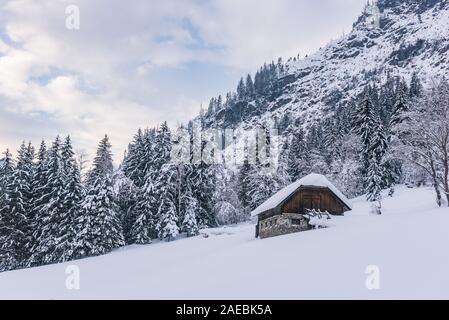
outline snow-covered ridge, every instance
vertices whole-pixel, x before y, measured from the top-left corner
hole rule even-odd
[[[449,75],[449,0],[409,0],[405,1],[387,0],[379,0],[378,5],[381,15],[374,19],[380,19],[378,27],[372,25],[371,18],[367,13],[363,13],[355,23],[352,31],[339,39],[331,42],[314,54],[300,60],[289,60],[285,66],[285,72],[279,80],[281,94],[273,101],[269,101],[260,106],[254,116],[240,119],[234,126],[245,128],[272,123],[273,119],[280,119],[286,114],[295,119],[299,119],[306,129],[318,121],[331,115],[335,107],[343,104],[360,93],[364,85],[374,80],[379,84],[385,83],[388,76],[404,77],[406,81],[410,80],[413,72],[417,72],[419,76],[425,83],[430,84],[434,78]],[[226,126],[231,124],[221,122],[220,116],[217,125]],[[250,103],[248,107],[252,109],[257,108]]]

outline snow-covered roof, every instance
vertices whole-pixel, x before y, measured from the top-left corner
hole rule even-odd
[[[266,201],[252,212],[250,216],[256,216],[262,213],[275,208],[281,204],[285,200],[302,186],[307,186],[324,187],[328,188],[347,206],[351,209],[352,205],[345,195],[336,187],[324,176],[319,174],[313,173],[309,175],[286,187],[278,192]]]

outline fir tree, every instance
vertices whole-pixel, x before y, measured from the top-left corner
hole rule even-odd
[[[307,174],[310,168],[309,159],[310,154],[308,148],[305,138],[305,133],[301,128],[293,137],[288,154],[287,161],[287,171],[292,181],[296,181]]]
[[[246,159],[241,167],[239,171],[238,178],[238,197],[243,208],[244,214],[249,216],[249,214],[251,211],[251,199],[249,194],[250,188],[250,180],[249,176],[252,171],[252,165],[250,164],[248,159]]]
[[[68,136],[63,144],[61,152],[61,162],[63,173],[64,189],[61,196],[61,203],[64,214],[63,218],[59,223],[59,228],[57,237],[59,241],[56,254],[60,262],[70,261],[76,257],[76,249],[78,240],[77,235],[81,230],[76,230],[76,222],[82,214],[81,202],[84,195],[84,191],[81,182],[81,176],[77,165],[75,159],[70,137]]]
[[[13,185],[15,166],[14,161],[10,152],[7,149],[3,158],[0,162],[0,271],[12,270],[21,267],[21,261],[17,254],[17,244],[23,236],[17,228],[15,218],[11,211],[10,197],[13,192]]]
[[[93,168],[89,173],[87,181],[87,185],[95,185],[97,179],[103,179],[104,177],[111,176],[113,172],[113,165],[111,147],[108,136],[106,134],[99,144],[97,152],[93,162]]]
[[[158,175],[158,173],[164,165],[170,162],[171,158],[171,152],[172,148],[171,143],[171,133],[166,122],[164,122],[161,126],[157,132],[155,139],[154,152],[153,150],[152,160],[153,166],[150,170],[152,174]]]
[[[34,149],[30,142],[28,145],[22,143],[18,153],[18,158],[13,183],[13,191],[10,195],[10,208],[16,222],[16,229],[22,234],[21,243],[18,244],[18,250],[20,250],[20,259],[24,265],[29,258],[32,240],[32,232],[35,219],[33,209],[32,185],[34,173]]]
[[[379,127],[377,126],[375,113],[369,90],[366,89],[364,93],[360,103],[359,103],[355,112],[353,123],[354,132],[360,137],[361,141],[362,148],[361,153],[363,161],[363,176],[365,176],[370,165],[370,158],[371,138],[373,134],[373,128]]]
[[[125,245],[122,227],[117,206],[114,200],[113,182],[110,174],[103,177],[97,177],[94,184],[89,187],[87,194],[82,204],[83,210],[83,214],[79,216],[76,222],[76,228],[78,235],[74,252],[77,257],[95,256],[104,254]]]
[[[136,206],[133,209],[135,217],[130,232],[130,243],[145,244],[151,243],[152,239],[156,238],[157,236],[156,228],[157,206],[156,190],[151,175],[148,175],[146,185],[137,192]]]
[[[184,211],[183,214],[183,219],[181,227],[181,231],[186,233],[188,237],[197,236],[199,233],[196,216],[198,209],[198,201],[194,198],[192,193],[190,191],[183,195],[182,199],[182,206]]]
[[[389,180],[386,171],[386,166],[384,157],[387,151],[387,140],[383,132],[382,128],[379,123],[374,129],[372,138],[370,142],[370,166],[369,164],[366,180],[366,187],[367,199],[370,201],[380,201],[380,196],[381,190],[388,185]]]
[[[89,176],[90,183],[88,185],[86,197],[84,199],[82,205],[83,212],[77,218],[75,227],[78,235],[74,252],[76,257],[93,256],[104,254],[125,244],[118,206],[115,202],[112,175],[113,168],[112,161],[111,145],[107,136],[99,144],[93,166]]]
[[[410,81],[409,96],[411,98],[416,98],[422,96],[424,89],[420,79],[417,72],[414,72],[412,76],[411,83]]]
[[[390,122],[390,128],[394,129],[395,127],[405,121],[404,116],[408,110],[408,89],[405,83],[401,82],[398,87],[395,100],[395,105],[394,105],[392,114]]]
[[[215,189],[216,179],[213,165],[207,164],[203,161],[200,163],[193,166],[192,180],[193,184],[192,190],[195,198],[197,199],[199,207],[197,214],[198,227],[217,227],[217,222],[214,213],[214,206],[215,206],[213,197]]]
[[[135,136],[134,135],[133,141],[129,146],[127,154],[122,165],[123,171],[127,177],[133,181],[136,186],[141,187],[143,186],[145,177],[141,165],[145,150],[144,145],[144,139],[143,134],[140,128]]]
[[[246,83],[245,85],[246,89],[246,93],[248,97],[250,99],[254,97],[254,84],[252,78],[250,74],[249,73],[246,79]]]
[[[179,232],[178,219],[179,215],[178,208],[178,171],[176,165],[166,164],[161,169],[159,173],[159,177],[155,183],[155,187],[157,195],[157,201],[158,205],[157,218],[158,219],[156,227],[157,232],[160,239],[172,240],[178,236]]]
[[[41,199],[42,203],[37,216],[38,222],[36,233],[36,243],[32,250],[33,253],[29,261],[29,265],[32,266],[59,262],[61,257],[58,248],[61,239],[58,237],[63,221],[65,221],[66,215],[62,196],[65,190],[65,175],[62,166],[61,143],[59,135],[54,142],[48,154],[46,177],[47,176],[46,185],[42,188],[44,193]]]
[[[133,226],[137,218],[136,207],[138,195],[141,191],[141,188],[137,188],[133,182],[127,177],[122,170],[118,170],[118,171],[114,173],[113,179],[114,183],[114,198],[119,210],[119,214],[122,226],[123,226],[123,232],[126,245],[134,244],[132,232]]]
[[[242,77],[239,82],[237,89],[237,96],[239,100],[245,100],[247,93],[245,83],[243,77]]]

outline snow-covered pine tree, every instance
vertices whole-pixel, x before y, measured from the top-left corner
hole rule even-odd
[[[113,176],[114,188],[114,197],[119,210],[119,214],[123,230],[124,237],[126,245],[135,243],[132,238],[132,228],[136,220],[136,213],[135,208],[137,201],[138,194],[141,190],[141,188],[137,188],[131,179],[127,177],[122,168],[116,171]]]
[[[423,92],[424,92],[424,88],[417,72],[414,72],[411,79],[409,91],[409,96],[411,99],[416,98],[422,96]]]
[[[409,108],[409,103],[408,101],[409,97],[409,93],[407,85],[405,81],[401,81],[398,85],[395,98],[395,102],[392,113],[390,123],[390,127],[394,133],[394,127],[404,122],[404,117]]]
[[[288,162],[289,148],[289,144],[284,142],[280,151],[278,160],[277,171],[276,175],[279,182],[279,184],[281,188],[285,187],[291,183],[292,183],[292,180],[289,173],[288,172]]]
[[[22,264],[25,264],[30,255],[32,240],[32,232],[35,219],[33,209],[32,185],[34,173],[34,158],[35,154],[33,146],[29,142],[28,146],[23,142],[18,153],[18,158],[13,183],[13,191],[10,195],[10,208],[16,222],[17,231],[21,232],[23,236],[20,240],[22,242],[18,244],[18,249],[20,253]]]
[[[106,177],[111,176],[113,172],[113,165],[112,158],[111,145],[109,141],[109,137],[106,135],[100,142],[98,146],[97,153],[94,159],[92,168],[88,175],[87,180],[87,186],[91,185],[95,185],[98,179],[102,179]]]
[[[33,201],[32,208],[34,218],[31,245],[31,251],[36,247],[44,226],[44,222],[42,218],[43,207],[48,203],[50,194],[48,182],[48,153],[45,141],[42,140],[36,156],[36,161],[34,173],[32,180],[32,197]],[[38,263],[31,265],[29,260],[28,262],[28,266],[35,266],[40,264]]]
[[[178,169],[176,165],[170,164],[164,164],[159,172],[159,176],[155,183],[156,197],[158,205],[156,230],[160,239],[172,240],[178,236],[180,231],[178,223],[179,223],[178,200],[178,189],[179,185],[178,174]]]
[[[249,206],[251,211],[255,209],[265,201],[271,197],[274,193],[278,191],[280,187],[277,180],[275,176],[275,172],[271,172],[270,170],[265,170],[261,165],[254,165],[247,179],[250,181],[248,182],[249,188],[248,194],[249,196],[250,202]]]
[[[157,237],[156,227],[157,209],[158,204],[156,196],[156,192],[152,175],[148,174],[146,183],[143,188],[139,189],[136,196],[136,203],[132,210],[134,216],[133,223],[130,230],[129,243],[146,244],[151,243],[152,239]]]
[[[247,92],[245,82],[243,78],[244,77],[242,77],[239,82],[237,89],[237,96],[239,100],[245,100],[247,96]]]
[[[246,79],[246,85],[245,83],[246,88],[246,91],[247,95],[250,100],[254,97],[254,83],[250,74],[249,73]]]
[[[238,182],[237,177],[232,171],[222,166],[216,168],[217,181],[214,198],[215,208],[214,208],[216,219],[220,225],[235,224],[247,220],[250,216],[244,212],[238,197]],[[247,213],[249,213],[248,209]]]
[[[6,150],[3,157],[0,162],[0,271],[6,271],[15,269],[20,267],[21,263],[16,254],[16,238],[20,239],[22,235],[16,230],[16,222],[13,215],[11,214],[10,203],[10,196],[13,191],[13,184],[15,168],[15,163],[9,150]]]
[[[123,171],[127,177],[133,181],[136,186],[141,187],[143,186],[145,177],[141,169],[141,160],[143,157],[144,149],[143,134],[140,128],[137,133],[134,137],[132,143],[129,145],[127,154],[123,162],[122,167]]]
[[[36,217],[38,221],[35,232],[36,238],[36,242],[32,250],[32,255],[29,260],[28,265],[32,266],[55,263],[60,261],[60,252],[56,250],[60,244],[58,236],[62,227],[61,222],[65,220],[66,214],[63,202],[63,195],[65,188],[65,176],[62,167],[61,142],[59,135],[53,143],[51,148],[48,153],[46,177],[47,177],[46,185],[42,189],[43,195],[39,201],[42,201],[42,205],[39,209],[38,213]]]
[[[217,223],[214,212],[214,196],[216,181],[215,170],[215,166],[213,163],[213,157],[209,152],[205,139],[203,129],[198,132],[190,131],[191,158],[188,175],[191,182],[191,189],[195,198],[198,202],[197,222],[199,227],[216,227]]]
[[[353,128],[354,132],[358,135],[361,140],[361,148],[362,146],[361,155],[363,172],[362,173],[366,178],[368,169],[370,165],[371,157],[371,139],[373,135],[373,129],[378,127],[376,121],[376,117],[373,103],[371,99],[370,90],[369,88],[366,88],[362,96],[361,100],[358,104],[354,114],[353,123]]]
[[[330,165],[327,160],[328,151],[326,150],[325,143],[325,139],[324,135],[323,124],[319,123],[312,126],[307,136],[307,151],[306,156],[308,156],[308,162],[309,166],[308,168],[309,172],[313,172],[321,174],[327,175],[330,169]]]
[[[152,156],[152,160],[153,166],[151,169],[151,173],[157,175],[159,170],[166,164],[170,162],[171,158],[171,152],[172,148],[171,143],[171,133],[166,121],[164,122],[157,131],[154,144],[154,148]]]
[[[239,170],[238,177],[238,197],[239,199],[245,214],[249,214],[251,210],[250,206],[250,202],[249,191],[250,190],[249,179],[250,172],[252,171],[252,166],[248,160],[247,156]]]
[[[74,251],[77,257],[95,256],[105,254],[113,250],[125,245],[122,227],[117,205],[115,204],[112,176],[108,175],[102,178],[98,178],[94,184],[89,187],[87,194],[82,204],[84,213],[77,219],[76,228],[78,231],[78,237]]]
[[[201,163],[193,166],[192,180],[193,184],[192,190],[195,198],[197,199],[199,206],[197,217],[199,227],[217,227],[217,222],[214,213],[214,200],[213,196],[215,191],[216,179],[214,171],[214,166],[201,162]]]
[[[199,205],[198,207],[198,202],[193,196],[192,192],[189,190],[183,194],[181,201],[182,201],[183,215],[182,213],[183,220],[181,226],[181,231],[187,234],[188,238],[189,237],[195,236],[199,234],[199,230],[197,222],[196,215],[198,211]]]
[[[385,156],[388,147],[386,138],[380,123],[376,122],[376,126],[373,130],[373,135],[370,144],[370,165],[369,165],[365,183],[366,187],[367,199],[372,202],[380,200],[381,192],[383,188],[387,187],[390,181],[387,172],[387,167],[385,161]]]
[[[300,128],[294,135],[292,139],[290,147],[287,158],[287,171],[292,181],[295,181],[299,179],[309,173],[310,167],[309,159],[310,155],[307,144],[306,139],[305,132]]]
[[[112,178],[113,168],[111,145],[107,136],[104,137],[99,144],[94,162],[93,167],[89,175],[89,181],[86,196],[82,204],[83,214],[79,216],[76,222],[76,228],[78,235],[74,252],[77,257],[94,256],[104,254],[122,246],[125,244],[119,210],[115,202],[114,193],[114,183]]]
[[[78,234],[81,230],[76,230],[76,222],[83,213],[81,207],[81,203],[83,199],[84,193],[83,187],[81,183],[81,175],[77,164],[75,158],[71,141],[70,136],[67,136],[61,148],[61,166],[63,173],[64,189],[61,196],[62,211],[64,212],[63,220],[59,221],[59,233],[57,236],[59,244],[57,245],[55,254],[61,262],[69,261],[76,258],[76,252],[78,238]]]

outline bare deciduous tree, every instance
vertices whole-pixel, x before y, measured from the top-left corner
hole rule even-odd
[[[435,189],[438,205],[442,206],[442,195],[444,194],[447,202],[449,206],[449,83],[445,79],[433,85],[431,89],[420,98],[416,99],[412,104],[409,111],[405,114],[404,121],[397,128],[397,134],[394,140],[396,154],[404,160],[412,163],[418,167],[424,169],[430,176]]]

